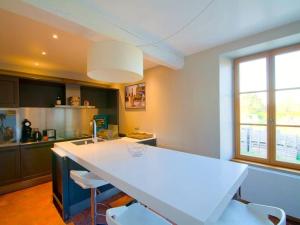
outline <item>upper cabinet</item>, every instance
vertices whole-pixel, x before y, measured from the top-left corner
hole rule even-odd
[[[118,104],[119,95],[119,91],[116,89],[108,89],[93,87],[81,86],[80,90],[81,94],[81,104],[83,105],[84,100],[88,100],[89,101],[91,105],[96,106],[96,108],[99,108],[99,112],[105,114],[109,115],[109,124],[117,124],[119,123],[118,118],[118,111],[119,102]]]
[[[8,76],[0,75],[0,107],[8,107],[6,108],[14,107],[18,107],[19,105],[19,82],[18,78],[10,76]]]
[[[20,107],[52,107],[55,105],[56,99],[59,95],[61,97],[63,106],[65,103],[65,84],[53,82],[25,79],[20,79],[19,85],[20,97]]]
[[[9,76],[0,75],[0,107],[6,108],[15,107],[38,107],[43,108],[54,107],[58,96],[61,98],[61,104],[66,105],[66,84],[52,81],[47,81],[34,79],[20,78]],[[99,109],[99,113],[109,115],[109,124],[119,124],[119,118],[118,114],[119,108],[119,90],[107,88],[86,86],[80,86],[80,92],[78,90],[78,95],[80,93],[81,101],[81,105],[84,105],[84,100],[88,100],[91,106],[94,106]]]

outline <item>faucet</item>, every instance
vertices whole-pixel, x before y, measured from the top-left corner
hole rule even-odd
[[[94,143],[97,143],[98,139],[97,141],[97,126],[95,118],[93,121],[93,133],[92,138]]]

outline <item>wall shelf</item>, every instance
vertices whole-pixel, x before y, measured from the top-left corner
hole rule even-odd
[[[59,108],[72,109],[94,109],[97,107],[93,106],[79,106],[65,105],[55,105],[55,108]]]

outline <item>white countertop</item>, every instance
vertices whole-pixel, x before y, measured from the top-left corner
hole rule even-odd
[[[77,146],[69,142],[65,142],[55,143],[54,150],[65,153],[70,158],[118,188],[179,225],[205,225],[217,219],[222,213],[240,186],[247,175],[247,165],[205,157],[151,146],[145,146],[144,154],[139,157],[134,157],[128,150],[128,146],[140,145],[132,142],[127,138],[117,140],[102,142],[95,144]]]

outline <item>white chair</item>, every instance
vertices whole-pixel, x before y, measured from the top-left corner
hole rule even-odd
[[[235,200],[232,200],[228,207],[227,207],[225,211],[216,223],[213,223],[213,225],[269,225],[274,224],[269,219],[269,215],[274,216],[280,220],[278,225],[286,225],[286,217],[285,213],[282,209],[274,207],[256,204],[253,203],[245,204]]]
[[[163,218],[139,203],[135,203],[131,205],[127,207],[128,206],[124,206],[113,208],[111,208],[106,211],[106,220],[108,225],[172,225],[172,224]]]
[[[70,172],[70,176],[74,181],[77,184],[82,188],[85,189],[90,189],[91,191],[91,213],[92,225],[96,225],[96,217],[97,215],[104,216],[106,216],[102,214],[98,214],[97,211],[97,204],[100,204],[105,206],[108,208],[107,206],[101,203],[97,203],[96,199],[97,195],[97,188],[104,185],[108,184],[108,183],[92,173],[87,171],[79,171],[71,170]]]

